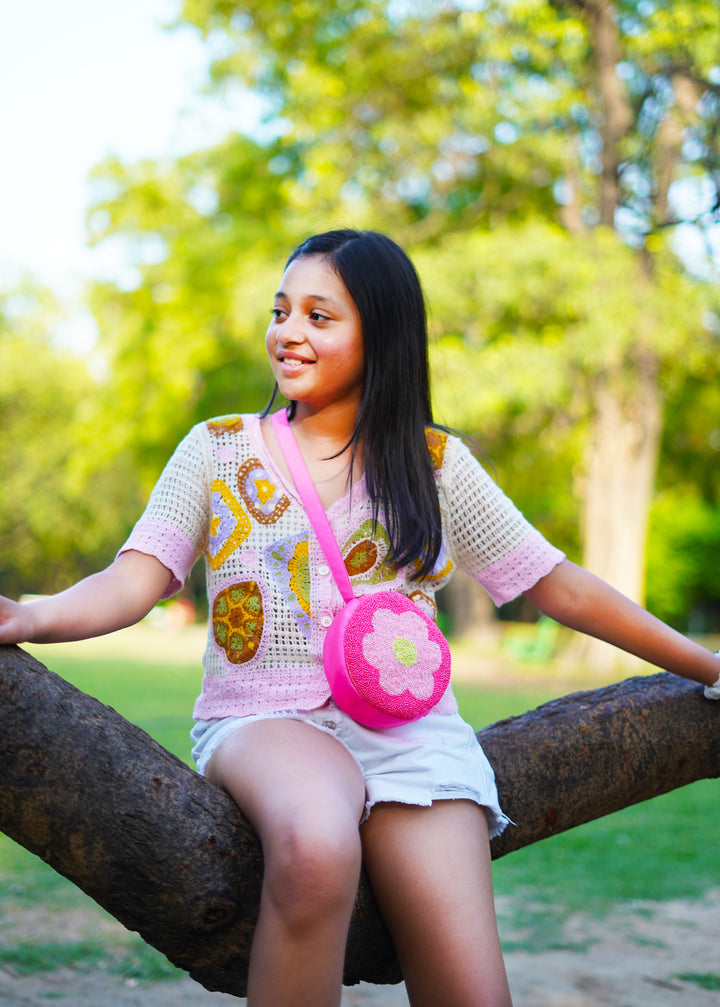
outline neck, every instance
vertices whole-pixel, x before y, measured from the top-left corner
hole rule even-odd
[[[318,410],[312,410],[305,403],[297,402],[292,424],[297,437],[302,442],[314,441],[320,448],[320,453],[325,455],[334,454],[343,449],[350,441],[354,432],[358,408],[357,402],[346,402],[328,405]]]

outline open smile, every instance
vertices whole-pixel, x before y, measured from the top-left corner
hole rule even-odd
[[[307,359],[291,353],[285,354],[278,354],[277,358],[280,364],[283,374],[293,374],[297,373],[304,368],[311,365],[313,361]]]

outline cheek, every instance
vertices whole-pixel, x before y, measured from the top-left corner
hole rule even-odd
[[[276,341],[272,324],[271,324],[266,331],[265,336],[265,345],[266,351],[271,361],[273,360]]]

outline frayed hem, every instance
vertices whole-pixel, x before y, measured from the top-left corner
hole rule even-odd
[[[484,801],[476,794],[463,788],[445,786],[435,791],[428,797],[424,799],[406,799],[397,795],[389,796],[376,796],[366,800],[360,825],[368,820],[373,809],[376,805],[384,803],[394,803],[418,807],[430,807],[436,800],[470,800],[479,806],[485,813],[488,825],[488,836],[491,840],[501,835],[509,825],[516,826],[514,822],[497,807],[489,804]]]

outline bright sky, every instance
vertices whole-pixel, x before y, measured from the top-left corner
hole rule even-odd
[[[162,26],[174,18],[181,0],[4,0],[0,0],[0,279],[0,288],[11,286],[25,270],[56,290],[66,302],[78,305],[84,279],[117,274],[120,266],[111,249],[89,250],[85,244],[85,212],[90,201],[87,173],[111,152],[125,160],[178,154],[215,142],[230,129],[254,121],[253,109],[246,98],[232,110],[223,109],[219,101],[200,98],[198,93],[205,78],[208,50],[188,27],[168,33]],[[92,343],[95,328],[88,315],[77,309],[67,336],[79,348]]]
[[[232,113],[197,95],[205,77],[207,51],[189,27],[168,33],[161,26],[175,16],[179,0],[32,0],[28,3],[6,0],[0,10],[0,287],[10,284],[27,270],[69,299],[76,298],[84,278],[112,273],[116,266],[109,254],[87,249],[85,242],[85,212],[91,197],[86,177],[94,165],[112,152],[125,160],[181,153],[213,142],[225,134],[243,110]]]

